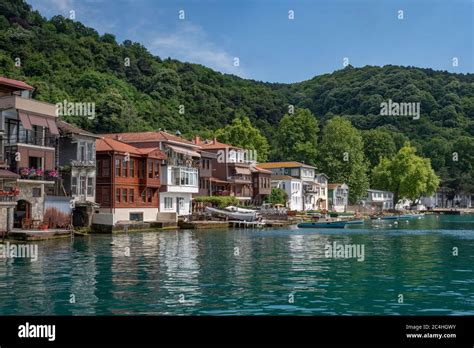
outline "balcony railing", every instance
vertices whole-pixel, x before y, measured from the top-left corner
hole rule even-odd
[[[56,147],[56,137],[52,136],[47,136],[43,137],[39,136],[33,136],[24,134],[20,134],[20,136],[12,135],[6,135],[3,140],[5,146],[13,146],[19,144],[24,144],[40,146],[49,147]]]
[[[228,179],[230,181],[242,181],[251,182],[251,180],[250,176],[240,175],[232,175],[234,176],[229,176]]]
[[[0,202],[15,202],[17,198],[19,192],[17,191],[8,191],[0,190]]]
[[[56,170],[52,170],[44,171],[43,169],[37,168],[20,168],[19,173],[21,179],[34,180],[42,180],[53,181],[58,177],[58,173]]]

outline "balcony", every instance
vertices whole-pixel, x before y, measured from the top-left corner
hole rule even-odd
[[[171,166],[167,166],[165,171],[163,171],[164,177],[162,181],[162,185],[166,185],[165,192],[173,192],[194,193],[198,193],[199,189],[198,184],[198,169],[193,167]]]
[[[19,170],[20,179],[25,180],[49,181],[54,181],[58,176],[58,172],[55,170],[48,170],[46,171],[40,168],[28,168],[24,167]]]
[[[319,187],[315,185],[304,185],[304,191],[310,193],[318,193],[319,195]]]
[[[54,148],[56,145],[56,137],[50,136],[40,137],[42,136],[33,136],[24,132],[20,132],[19,136],[15,135],[5,136],[4,140],[5,146],[14,146],[23,144]]]
[[[46,115],[50,116],[57,117],[56,112],[56,106],[53,104],[42,102],[32,99],[23,98],[19,96],[15,95],[0,97],[0,109],[4,110],[12,108],[22,110],[26,112],[30,112],[36,114]]]
[[[227,180],[234,183],[238,183],[251,184],[252,182],[251,177],[246,175],[231,175],[233,176],[228,176]]]

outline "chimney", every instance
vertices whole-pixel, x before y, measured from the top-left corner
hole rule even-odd
[[[196,135],[194,141],[194,142],[196,145],[200,145],[201,143],[201,141],[200,136]]]
[[[213,144],[216,144],[217,140],[217,139],[215,136],[213,139]]]

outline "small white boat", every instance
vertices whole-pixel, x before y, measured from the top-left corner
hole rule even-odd
[[[211,214],[215,216],[223,218],[227,218],[231,220],[248,221],[253,221],[257,220],[257,213],[254,211],[245,212],[239,211],[231,211],[214,208],[210,207],[206,207],[206,211]]]

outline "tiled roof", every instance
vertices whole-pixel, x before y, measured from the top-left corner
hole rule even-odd
[[[111,152],[109,151],[121,152],[125,153],[127,152],[131,154],[141,155],[142,153],[139,149],[123,142],[112,139],[105,138],[103,139],[97,139],[96,142],[96,151],[99,152]]]
[[[300,162],[294,161],[287,161],[285,162],[273,162],[261,163],[260,162],[259,167],[266,169],[283,168],[291,168],[304,167],[311,168],[315,169],[316,167],[311,166]]]
[[[333,189],[341,186],[345,184],[339,183],[331,183],[329,184],[328,185],[328,189]]]
[[[271,176],[271,180],[273,181],[280,180],[301,180],[290,176],[284,175],[273,175],[275,176]]]
[[[0,85],[4,85],[9,87],[13,87],[17,89],[24,90],[33,90],[34,88],[26,83],[25,82],[12,79],[10,79],[3,77],[0,76]]]
[[[189,145],[195,146],[194,143],[184,138],[162,131],[149,131],[147,132],[140,132],[120,133],[102,134],[101,136],[107,138],[111,138],[125,142],[135,142],[158,141],[168,141],[177,142]]]
[[[93,137],[99,138],[101,137],[97,135],[86,131],[74,125],[73,125],[61,120],[58,120],[57,123],[58,128],[63,132],[66,133],[88,136]]]
[[[251,169],[252,172],[257,172],[267,174],[271,174],[272,172],[268,170],[261,168],[258,166],[251,165],[250,169]]]
[[[221,149],[230,148],[242,150],[240,147],[235,146],[228,144],[220,142],[216,139],[212,139],[214,140],[210,140],[200,141],[198,145],[203,149],[206,150],[217,149]]]

